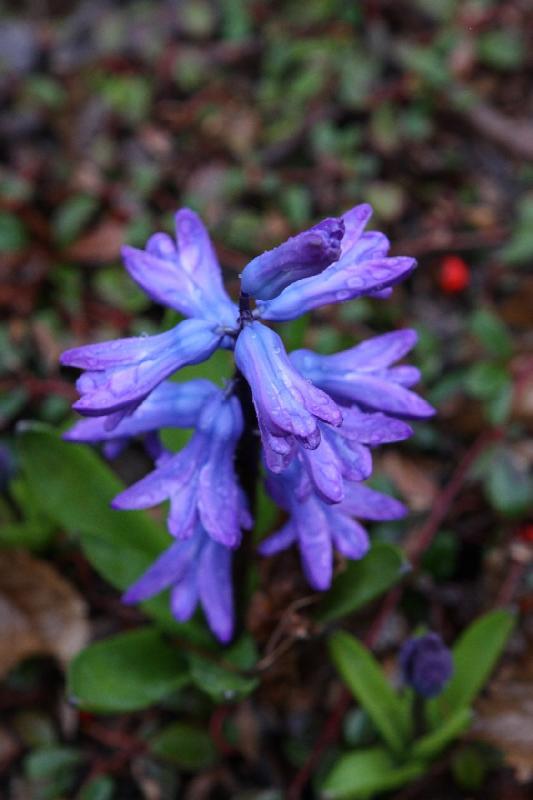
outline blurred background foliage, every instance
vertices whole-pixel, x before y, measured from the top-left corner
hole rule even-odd
[[[319,311],[303,323],[283,326],[288,343],[331,352],[372,333],[412,325],[421,336],[413,358],[423,372],[425,396],[439,408],[436,420],[418,425],[412,441],[379,457],[375,485],[404,496],[414,515],[407,521],[373,526],[376,540],[404,545],[442,499],[442,492],[473,448],[477,458],[459,479],[454,500],[379,645],[383,654],[395,649],[411,625],[433,624],[451,638],[498,597],[509,598],[509,580],[523,611],[531,610],[533,581],[527,572],[533,539],[530,523],[532,447],[527,438],[533,414],[531,331],[533,235],[532,7],[528,0],[305,0],[174,0],[146,1],[0,0],[0,517],[0,541],[8,567],[24,546],[20,570],[63,594],[69,613],[60,627],[73,633],[63,648],[39,645],[62,662],[88,637],[121,632],[142,619],[137,611],[120,607],[117,593],[95,575],[73,536],[80,526],[53,515],[17,458],[13,432],[18,421],[31,419],[61,427],[71,419],[73,376],[58,369],[58,353],[78,343],[158,330],[172,321],[131,283],[119,263],[122,242],[142,246],[152,231],[172,229],[174,210],[185,204],[199,211],[212,233],[231,292],[236,292],[239,272],[251,256],[320,219],[367,200],[375,207],[372,225],[387,232],[396,254],[417,256],[420,269],[388,302],[363,300]],[[15,797],[102,799],[110,797],[232,797],[274,800],[288,773],[307,759],[338,687],[320,645],[290,652],[267,672],[255,707],[248,699],[230,710],[197,688],[180,691],[177,683],[159,711],[124,715],[109,728],[65,703],[63,677],[53,661],[13,659],[13,631],[7,626],[0,637],[0,661],[5,677],[0,706],[10,717],[0,728],[0,786]],[[430,784],[431,797],[526,797],[533,761],[524,756],[513,773],[494,753],[517,754],[517,744],[496,731],[488,743],[463,745],[438,785]],[[307,592],[290,557],[258,569],[248,626],[261,650],[288,606]],[[532,683],[533,651],[531,624],[524,623],[515,635],[512,686]],[[141,474],[143,453],[134,449],[117,460],[115,467],[126,481]],[[345,741],[353,746],[373,735],[363,717],[346,718]],[[259,526],[264,533],[272,523],[272,509],[262,500]],[[497,696],[504,714],[513,695],[508,682]],[[313,627],[304,609],[291,623],[307,632]],[[254,656],[237,653],[237,663],[247,669]],[[17,590],[5,601],[21,610]],[[40,652],[25,643],[19,658]],[[356,633],[368,614],[352,622]],[[43,564],[54,572],[38,579]],[[487,729],[494,710],[484,709]],[[149,737],[149,753],[138,741]]]

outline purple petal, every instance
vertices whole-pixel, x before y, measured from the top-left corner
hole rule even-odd
[[[89,369],[76,383],[83,396],[73,407],[84,414],[91,416],[110,414],[132,405],[138,404],[157,386],[166,378],[181,367],[206,360],[219,345],[221,335],[212,324],[203,320],[186,320],[165,333],[155,336],[121,340],[78,348],[63,353],[63,363]]]
[[[370,476],[372,469],[372,457],[368,448],[356,441],[343,437],[342,432],[342,428],[337,432],[323,426],[323,436],[329,440],[336,453],[337,458],[341,475],[347,480],[358,481],[364,480]]]
[[[198,600],[197,563],[191,563],[188,570],[181,577],[179,581],[174,587],[171,593],[170,603],[171,611],[175,619],[179,622],[187,622],[192,616],[197,606]]]
[[[416,260],[404,257],[394,257],[358,262],[344,266],[334,264],[318,275],[300,281],[287,287],[280,295],[272,300],[258,302],[259,315],[264,319],[275,321],[287,321],[298,317],[307,312],[324,305],[346,301],[387,288],[405,279],[416,268]]]
[[[281,291],[294,282],[320,273],[330,264],[338,260],[341,252],[341,243],[344,233],[344,222],[340,219],[329,218],[324,220],[309,230],[301,233],[275,248],[253,259],[244,269],[241,276],[242,291],[251,296],[265,300],[276,297]]]
[[[376,521],[400,519],[406,515],[407,509],[402,503],[395,499],[363,485],[350,483],[345,485],[345,498],[339,506],[339,510],[348,515]]]
[[[304,446],[317,447],[320,440],[316,419],[321,419],[337,426],[343,420],[339,409],[328,396],[303,378],[291,365],[280,338],[275,332],[256,322],[246,325],[236,341],[235,356],[237,365],[249,383],[252,390],[254,404],[261,428],[276,437],[294,435]],[[272,447],[272,440],[267,444]]]
[[[345,227],[345,234],[342,241],[341,254],[343,258],[347,252],[349,252],[360,239],[364,229],[373,212],[372,207],[365,203],[354,207],[342,215]]]
[[[329,521],[323,504],[316,498],[311,495],[306,502],[293,508],[293,523],[297,530],[303,569],[310,584],[313,588],[322,591],[328,589],[331,584],[333,565],[333,553]]]
[[[197,542],[191,540],[187,542],[176,542],[163,552],[147,571],[126,591],[122,598],[123,603],[132,604],[144,601],[157,594],[180,580],[185,572],[194,561],[198,546]]]
[[[232,559],[231,550],[209,539],[203,547],[198,568],[198,584],[200,600],[208,621],[209,627],[221,642],[227,642],[232,638],[234,622],[234,613],[231,569]]]
[[[342,463],[331,440],[323,435],[319,447],[311,451],[303,449],[300,452],[300,457],[318,494],[326,503],[338,503],[343,499],[344,493],[342,473],[343,469]]]
[[[416,394],[398,384],[372,376],[374,375],[354,372],[341,377],[327,376],[316,382],[327,392],[341,401],[355,403],[365,408],[378,410],[408,418],[427,418],[433,416],[436,411],[427,402]]]
[[[263,540],[258,547],[258,552],[263,556],[271,556],[287,549],[294,544],[297,538],[297,534],[290,520],[280,530]]]
[[[182,506],[188,508],[195,501],[196,483],[199,464],[203,464],[208,452],[208,443],[203,435],[196,433],[183,450],[177,454],[165,460],[164,464],[155,469],[145,477],[122,492],[112,502],[112,507],[119,509],[139,509],[148,508],[170,498],[172,505],[171,516],[179,519],[180,515],[184,512]],[[187,514],[187,520],[191,514]]]
[[[336,549],[342,554],[349,559],[358,560],[364,557],[368,551],[370,546],[367,531],[356,521],[337,511],[334,507],[331,511],[331,530],[334,544]]]
[[[129,416],[125,416],[112,430],[107,427],[107,417],[89,417],[77,421],[71,429],[63,434],[63,438],[70,441],[85,442],[111,441],[123,436],[125,441],[130,437],[167,427],[180,427],[187,428],[195,425],[200,411],[209,397],[218,390],[209,380],[197,379],[182,383],[164,382],[155,388]]]
[[[318,355],[308,350],[298,350],[291,353],[290,358],[296,367],[307,377],[316,376],[321,372],[342,371],[354,371],[373,372],[380,369],[384,369],[407,354],[417,342],[417,332],[411,329],[403,329],[372,338],[362,342],[349,349],[327,356]]]
[[[343,408],[343,423],[338,432],[345,437],[373,447],[383,444],[408,439],[412,434],[412,428],[406,423],[378,412],[374,413],[364,413],[354,408]]]
[[[167,234],[156,234],[149,239],[145,252],[125,245],[122,251],[125,266],[131,276],[152,299],[187,316],[214,320],[227,325],[235,324],[238,313],[236,308],[224,290],[219,266],[206,230],[198,216],[188,209],[182,209],[176,216],[177,245]]]

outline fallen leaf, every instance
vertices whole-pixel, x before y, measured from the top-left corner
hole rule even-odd
[[[530,651],[527,657],[521,660],[517,666],[502,672],[490,685],[488,695],[476,705],[476,716],[472,731],[474,739],[485,741],[501,751],[507,764],[513,768],[518,780],[525,783],[533,778],[533,652]]]
[[[381,471],[389,477],[397,487],[401,495],[411,510],[417,512],[428,511],[432,506],[438,491],[438,487],[427,464],[419,463],[393,452],[384,454],[381,460]]]
[[[64,665],[88,642],[89,628],[87,620],[87,606],[76,590],[49,564],[22,551],[0,552],[0,678],[4,676],[18,663],[29,656],[38,655],[53,655]]]
[[[115,259],[119,256],[121,247],[125,239],[125,227],[123,223],[111,220],[103,223],[69,247],[66,254],[70,258],[74,260],[86,261],[98,263],[110,261]]]

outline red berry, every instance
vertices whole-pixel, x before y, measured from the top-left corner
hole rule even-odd
[[[467,287],[470,281],[470,273],[469,268],[465,262],[461,257],[453,255],[443,257],[441,264],[439,275],[439,284],[442,291],[448,294],[453,294],[461,292]]]
[[[519,529],[518,534],[519,538],[525,542],[533,544],[533,523],[526,523]]]

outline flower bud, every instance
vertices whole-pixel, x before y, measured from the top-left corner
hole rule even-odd
[[[420,695],[426,698],[436,697],[440,693],[453,674],[453,662],[451,654],[439,635],[434,633],[429,633],[422,636],[409,639],[403,646],[400,653],[400,662],[404,682]]]

